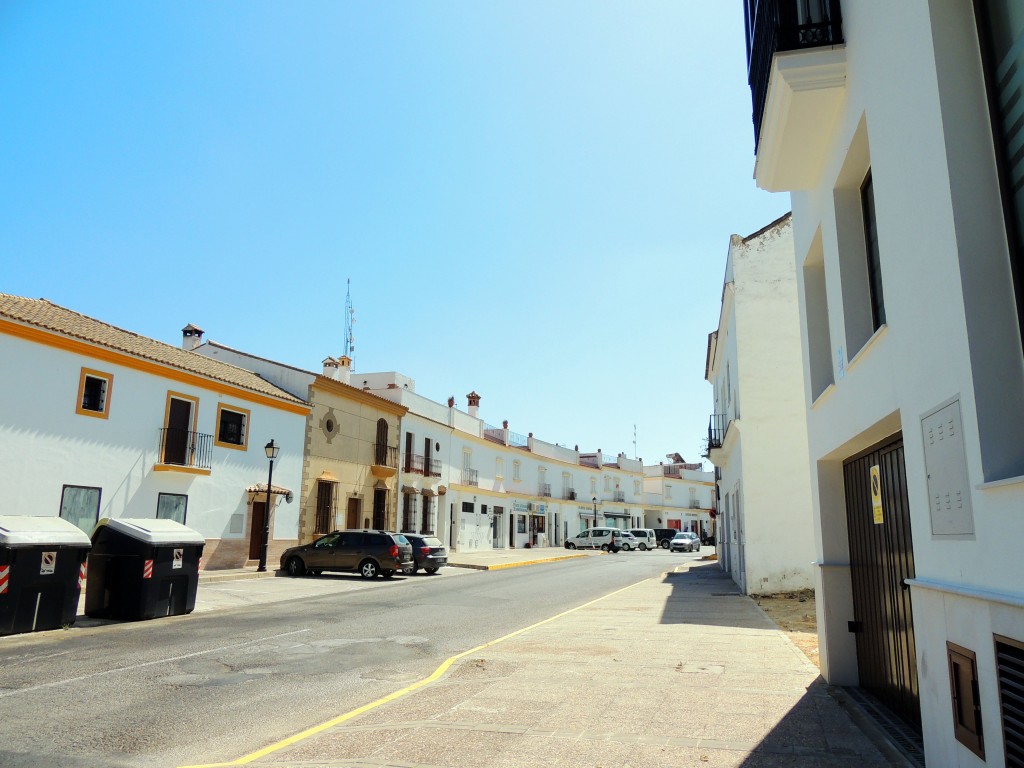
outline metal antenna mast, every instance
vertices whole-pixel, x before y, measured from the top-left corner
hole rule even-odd
[[[345,324],[344,347],[344,355],[351,358],[354,352],[354,338],[352,325],[355,323],[354,309],[352,304],[350,286],[350,279],[347,279],[347,287],[345,307]]]

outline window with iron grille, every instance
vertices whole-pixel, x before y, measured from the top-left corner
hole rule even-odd
[[[335,494],[336,483],[329,481],[317,480],[317,492],[315,530],[316,535],[330,532],[334,528]]]
[[[411,493],[403,493],[403,518],[402,531],[412,532],[416,530],[415,526],[416,512],[416,502],[417,494]]]
[[[432,519],[432,498],[429,496],[423,496],[422,501],[422,511],[420,533],[427,534],[434,534],[434,529]]]
[[[1024,643],[1005,637],[995,636],[996,668],[1001,709],[1001,722],[1004,745],[1004,764],[1011,768],[1024,768]]]
[[[955,736],[957,740],[984,760],[984,751],[976,659],[976,653],[947,641],[947,652]]]

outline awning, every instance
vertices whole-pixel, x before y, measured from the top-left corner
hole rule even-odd
[[[607,518],[621,518],[628,519],[633,516],[628,512],[608,511],[604,511],[603,516]]]
[[[339,482],[338,478],[329,471],[324,469],[316,479],[328,482]]]
[[[248,486],[246,489],[247,493],[266,494],[267,485],[263,482]],[[271,486],[271,494],[282,495],[287,495],[292,492],[288,489],[280,486]]]
[[[406,494],[418,494],[419,490],[412,486],[407,485],[403,485],[401,489],[401,493]]]
[[[431,497],[436,496],[436,492],[429,488],[425,488],[420,492],[424,496],[429,496]]]

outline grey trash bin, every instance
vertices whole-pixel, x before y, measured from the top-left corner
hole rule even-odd
[[[73,624],[77,613],[86,557],[91,545],[89,537],[72,523],[57,517],[2,515],[0,519],[0,635],[55,629]]]
[[[171,519],[102,519],[92,533],[92,549],[89,554],[89,578],[87,583],[85,613],[90,617],[129,620],[136,620],[189,613],[194,609],[197,591],[199,562],[206,539],[194,530]]]

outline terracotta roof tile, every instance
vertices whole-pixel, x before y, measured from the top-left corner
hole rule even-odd
[[[51,331],[59,334],[245,389],[293,403],[301,403],[305,401],[273,385],[254,373],[218,360],[205,357],[179,348],[108,324],[65,308],[44,299],[32,299],[0,293],[0,317]]]

